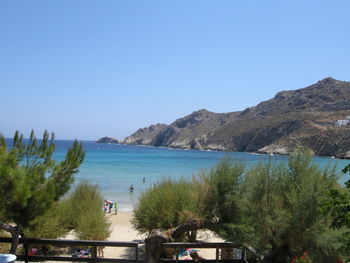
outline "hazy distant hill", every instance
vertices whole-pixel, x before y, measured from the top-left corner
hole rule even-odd
[[[325,78],[317,83],[302,89],[280,92],[272,99],[260,103],[254,107],[248,108],[241,112],[223,113],[215,113],[204,110],[200,110],[177,120],[169,125],[159,124],[138,130],[137,132],[126,138],[122,142],[128,144],[136,144],[193,149],[225,150],[288,154],[300,145],[308,147],[318,155],[334,156],[343,158],[350,157],[350,125],[339,128],[335,126],[335,120],[344,119],[350,114],[350,82],[340,81],[330,78]]]

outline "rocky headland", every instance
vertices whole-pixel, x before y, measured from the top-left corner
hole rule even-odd
[[[350,124],[340,126],[335,124],[337,120],[345,120],[350,114],[350,82],[342,81],[331,78],[326,78],[310,86],[298,90],[282,91],[278,93],[272,99],[262,102],[257,105],[238,112],[224,113],[214,113],[204,109],[196,111],[189,115],[178,119],[169,125],[159,124],[140,129],[130,136],[124,139],[121,143],[128,144],[158,146],[188,149],[236,151],[257,152],[261,153],[288,154],[294,151],[296,147],[303,146],[313,151],[315,155],[326,156],[334,156],[338,158],[350,158]]]

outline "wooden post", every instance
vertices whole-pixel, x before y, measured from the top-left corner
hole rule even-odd
[[[139,259],[139,248],[138,244],[135,248],[135,263],[137,263]]]
[[[176,246],[176,251],[175,249],[176,257],[176,263],[178,263],[179,257],[179,248],[180,247]]]
[[[93,252],[92,255],[93,253],[93,262],[96,262],[97,256],[97,246],[95,243],[95,246],[94,244],[92,248]]]
[[[24,247],[25,259],[25,263],[28,263],[29,262],[28,257],[29,257],[28,255],[29,251],[28,247],[28,243],[27,239],[24,239],[23,245]]]
[[[0,221],[0,229],[4,230],[10,233],[12,237],[12,242],[10,252],[10,254],[16,254],[16,252],[19,240],[19,230],[18,226],[12,226],[3,222]]]
[[[219,263],[219,245],[217,245],[216,248],[216,263]]]

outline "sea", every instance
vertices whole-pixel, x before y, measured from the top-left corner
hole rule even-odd
[[[288,156],[257,154],[253,153],[191,150],[152,147],[131,145],[111,144],[98,143],[87,141],[82,141],[86,154],[85,159],[78,172],[75,176],[75,184],[85,180],[98,186],[105,199],[118,202],[118,209],[122,211],[131,211],[137,202],[140,195],[154,184],[163,178],[171,178],[176,179],[183,178],[189,181],[203,170],[209,170],[224,158],[230,158],[244,162],[249,167],[254,165],[262,161],[266,161],[270,159],[278,161],[288,161]],[[341,171],[350,161],[326,157],[314,157],[313,161],[320,166],[335,165],[340,175]],[[55,140],[56,148],[53,158],[58,161],[63,160],[68,148],[72,145],[73,141],[63,140]],[[339,182],[342,184],[350,177],[345,175],[341,175]],[[129,192],[130,185],[134,185],[135,189],[133,192]]]

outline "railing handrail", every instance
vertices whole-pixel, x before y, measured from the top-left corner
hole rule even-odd
[[[97,263],[95,262],[116,263],[140,263],[144,260],[139,259],[139,242],[128,242],[106,241],[100,241],[78,240],[54,239],[25,238],[19,238],[19,244],[23,244],[24,250],[24,255],[17,255],[17,261],[24,261],[27,263],[33,261],[67,261],[71,262],[73,261]],[[90,257],[85,257],[81,258],[77,257],[60,256],[44,255],[36,255],[30,256],[28,255],[29,249],[29,245],[33,244],[47,245],[66,246],[77,246],[90,247],[92,253]],[[135,259],[129,259],[103,258],[97,257],[97,247],[116,247],[135,248]],[[11,243],[13,238],[5,237],[0,237],[0,243]]]
[[[20,238],[19,241],[20,244],[24,244],[26,242],[32,244],[44,244],[42,243],[53,245],[69,245],[90,246],[101,246],[120,247],[137,247],[139,243],[137,242],[128,242],[106,241],[100,241],[78,240],[56,239],[49,239],[29,238]],[[12,239],[9,237],[0,237],[0,242],[6,242],[4,243],[12,242]]]
[[[168,243],[163,243],[162,246],[166,247],[170,247],[189,248],[218,248],[216,247],[223,248],[241,248],[241,246],[239,246],[231,242],[222,242],[198,243],[200,242],[192,243],[174,242],[166,242]]]
[[[100,241],[78,240],[54,239],[24,238],[19,238],[19,244],[24,244],[25,251],[25,255],[17,255],[17,260],[30,261],[52,260],[59,261],[73,261],[96,262],[124,263],[133,262],[141,262],[138,253],[140,242],[130,242],[108,241]],[[94,257],[82,258],[78,258],[63,256],[46,256],[42,255],[28,256],[28,244],[42,244],[62,246],[77,246],[92,247],[95,255]],[[219,262],[219,249],[232,248],[237,248],[243,250],[242,258],[240,262],[245,262],[245,249],[247,249],[255,254],[257,253],[249,246],[247,244],[239,245],[232,242],[217,242],[205,243],[200,242],[194,243],[170,242],[161,244],[165,248],[176,248],[176,250],[183,248],[212,248],[216,249],[216,260],[203,260],[210,262]],[[97,247],[106,247],[104,246],[113,247],[135,248],[135,259],[97,258]],[[12,238],[8,237],[0,237],[0,243],[12,243]],[[175,260],[167,260],[163,259],[162,261],[179,262],[178,252]],[[231,260],[231,262],[239,262],[239,260]],[[222,263],[228,260],[221,259]],[[260,254],[258,257],[261,260]]]

